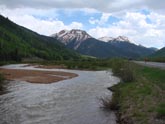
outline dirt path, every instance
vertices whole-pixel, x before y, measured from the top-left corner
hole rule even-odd
[[[141,65],[150,67],[154,67],[159,68],[165,70],[165,63],[155,62],[151,62],[137,61],[132,61],[134,62]]]
[[[77,74],[65,72],[51,71],[41,71],[31,70],[27,70],[11,69],[0,69],[0,73],[3,73],[4,74],[6,79],[9,80],[17,80],[26,81],[32,83],[40,83],[44,84],[57,82],[59,81],[68,79],[78,76]]]

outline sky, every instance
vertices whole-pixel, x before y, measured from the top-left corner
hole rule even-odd
[[[148,47],[153,47],[160,48],[165,47],[165,0],[0,0],[0,14],[8,18],[14,22],[20,25],[30,29],[40,34],[49,36],[60,31],[61,30],[65,29],[69,30],[74,29],[79,29],[84,30],[88,33],[95,38],[98,38],[106,36],[111,37],[125,36],[129,38],[133,43],[142,45]]]

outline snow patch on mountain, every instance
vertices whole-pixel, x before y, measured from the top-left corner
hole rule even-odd
[[[106,36],[104,37],[99,38],[100,41],[109,42],[132,42],[127,38],[129,37],[123,36],[118,36],[117,38],[109,37]]]
[[[74,41],[75,46],[74,48],[75,50],[79,47],[82,42],[89,38],[93,38],[88,34],[85,32],[87,31],[83,31],[78,29],[73,29],[69,31],[67,30],[63,30],[58,33],[57,33],[51,36],[56,38],[66,45],[69,43]]]
[[[106,37],[102,37],[98,39],[98,40],[102,41],[107,42],[114,40],[114,38],[113,37],[109,37],[105,36]]]

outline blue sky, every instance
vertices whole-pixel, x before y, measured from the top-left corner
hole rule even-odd
[[[127,36],[133,43],[140,44],[147,47],[154,47],[161,48],[165,46],[165,9],[163,5],[165,5],[165,0],[159,0],[159,2],[155,2],[155,0],[135,0],[131,2],[130,0],[97,0],[93,1],[85,0],[49,0],[49,2],[44,0],[12,0],[8,1],[4,0],[0,0],[0,12],[3,16],[7,17],[16,23],[39,33],[39,34],[50,35],[58,32],[61,30],[65,29],[69,30],[74,29],[79,29],[84,30],[92,36],[96,38],[105,36],[114,37],[121,35]]]

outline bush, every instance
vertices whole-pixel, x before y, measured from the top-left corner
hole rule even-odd
[[[120,72],[121,70],[120,75],[121,79],[125,82],[130,82],[134,81],[135,77],[134,79],[134,74],[133,70],[129,64],[128,62],[128,64],[123,66],[123,68],[121,68]]]
[[[107,110],[118,110],[119,108],[118,100],[119,94],[116,92],[114,92],[111,99],[111,97],[104,97],[100,98],[101,103],[101,107],[102,107]]]
[[[128,61],[124,60],[116,60],[112,62],[112,71],[113,73],[121,78],[123,82],[131,82],[135,80],[134,73],[134,71],[132,67],[131,68],[132,65],[133,64]]]

